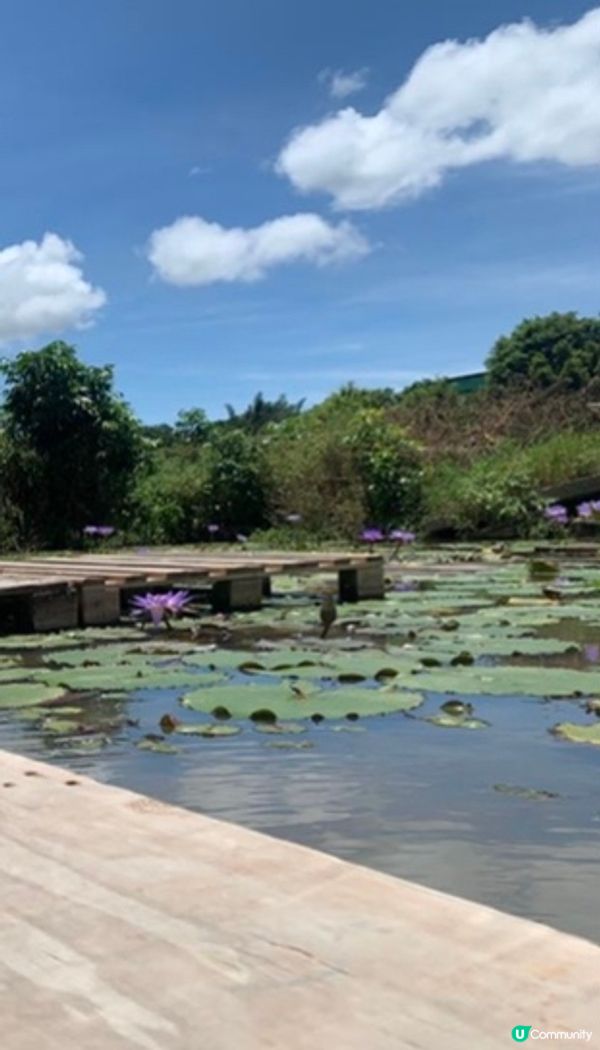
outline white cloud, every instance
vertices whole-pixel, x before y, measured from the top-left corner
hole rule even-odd
[[[202,285],[222,281],[252,282],[263,277],[270,268],[283,264],[303,260],[321,266],[360,257],[369,250],[367,242],[349,222],[330,224],[316,214],[304,213],[279,218],[250,229],[236,227],[227,229],[215,222],[209,222],[198,216],[181,217],[170,225],[153,231],[148,244],[148,258],[162,279],[176,285]]]
[[[405,81],[372,117],[348,106],[318,124],[296,130],[278,158],[277,169],[302,191],[328,191],[341,209],[369,209],[416,197],[429,188],[439,185],[448,171],[489,160],[504,159],[519,163],[551,161],[574,167],[600,164],[600,8],[594,8],[574,24],[545,30],[528,21],[499,27],[484,40],[447,41],[426,49]]]
[[[337,70],[325,69],[320,72],[318,78],[319,82],[327,85],[331,96],[337,99],[342,99],[361,91],[366,87],[369,71],[367,67],[360,68],[362,69],[347,73],[341,70]]]
[[[0,249],[0,343],[45,334],[55,334],[67,328],[84,326],[90,323],[93,313],[106,303],[106,295],[102,289],[92,287],[84,278],[81,270],[77,264],[82,258],[72,243],[52,233],[46,233],[40,242],[26,241]]]

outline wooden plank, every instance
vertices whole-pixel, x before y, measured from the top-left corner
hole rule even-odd
[[[570,1040],[567,1045],[597,1047],[600,1028],[600,948],[589,941],[291,843],[92,780],[71,771],[0,751],[1,820],[0,825],[0,988],[2,992],[2,1050],[381,1050],[508,1050],[513,1027],[527,1023],[544,1032],[591,1031],[591,1039]],[[539,1046],[564,1046],[563,1042],[540,1041]]]

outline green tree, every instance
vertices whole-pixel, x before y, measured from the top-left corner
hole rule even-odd
[[[266,474],[264,459],[260,448],[251,436],[239,430],[226,430],[215,436],[206,448],[206,467],[205,504],[207,516],[206,525],[213,523],[220,526],[222,533],[247,533],[266,524],[267,518]]]
[[[211,430],[211,425],[203,409],[197,408],[193,408],[188,410],[181,410],[178,414],[175,424],[174,432],[177,440],[189,443],[202,444],[208,440]]]
[[[509,336],[503,336],[495,344],[487,360],[488,380],[491,388],[499,388],[521,383],[539,387],[561,386],[567,389],[580,389],[599,377],[600,369],[600,318],[579,318],[575,312],[565,313],[553,313],[544,317],[536,317],[522,321]]]
[[[54,547],[69,545],[79,537],[84,526],[90,523],[117,524],[131,487],[133,476],[143,456],[144,444],[140,428],[126,403],[113,392],[113,368],[89,366],[80,362],[74,348],[59,340],[38,351],[27,351],[10,360],[4,359],[0,365],[5,382],[4,425],[4,469],[7,494],[12,504],[19,509],[25,543]]]
[[[225,425],[240,430],[244,430],[252,434],[256,434],[270,424],[281,422],[289,418],[299,415],[303,409],[304,399],[297,402],[290,402],[285,395],[281,395],[277,400],[269,401],[259,392],[245,410],[238,414],[230,404],[225,405],[228,417]]]

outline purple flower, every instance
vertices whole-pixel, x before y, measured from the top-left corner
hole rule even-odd
[[[588,644],[584,646],[584,655],[587,662],[592,663],[598,663],[600,659],[600,645],[596,644]]]
[[[586,501],[578,505],[577,510],[577,516],[581,519],[589,519],[595,517],[596,515],[600,515],[600,500],[593,500],[591,501]]]
[[[550,523],[560,525],[567,525],[569,520],[567,508],[563,505],[558,503],[546,507],[543,514]]]
[[[400,580],[395,583],[393,587],[393,591],[404,593],[413,592],[418,590],[418,583],[413,580]]]
[[[415,533],[407,530],[397,529],[389,531],[388,538],[398,544],[410,544],[414,542],[416,538]]]
[[[248,542],[249,537],[241,533],[236,534],[236,539],[239,543],[244,544]]]
[[[113,526],[91,525],[86,525],[83,530],[84,535],[91,537],[107,538],[114,534],[116,530]]]
[[[147,593],[143,595],[136,595],[131,601],[132,612],[133,616],[149,617],[154,625],[158,626],[164,620],[168,621],[173,616],[180,616],[192,599],[188,591],[181,591],[171,591],[164,593]]]
[[[287,523],[294,525],[301,523],[302,519],[302,515],[298,513],[292,513],[287,515],[285,519]]]
[[[209,534],[214,535],[219,532],[220,528],[221,527],[217,524],[208,524],[206,527]]]
[[[360,539],[364,542],[372,544],[384,541],[384,533],[378,528],[374,527],[364,528],[360,535]]]

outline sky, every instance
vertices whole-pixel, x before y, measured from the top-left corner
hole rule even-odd
[[[259,392],[315,402],[344,383],[400,388],[420,377],[479,371],[495,340],[526,316],[570,310],[597,315],[600,259],[600,8],[573,0],[422,0],[417,4],[386,0],[225,0],[209,4],[192,0],[12,0],[4,6],[0,59],[0,351],[4,356],[60,338],[74,343],[87,363],[115,365],[115,384],[146,423],[172,421],[179,410],[201,405],[215,419],[229,402],[240,410]]]

